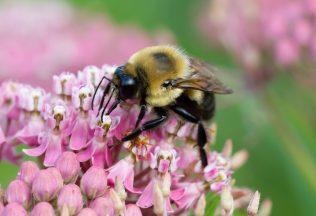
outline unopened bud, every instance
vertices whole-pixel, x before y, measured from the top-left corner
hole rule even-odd
[[[90,208],[85,208],[81,210],[77,216],[97,216],[96,212]]]
[[[198,201],[194,210],[194,215],[197,216],[204,216],[205,212],[206,202],[205,196],[203,193],[198,200]]]
[[[40,170],[35,177],[32,186],[32,193],[36,200],[41,201],[50,201],[55,198],[62,187],[63,185],[63,180],[61,175],[57,168],[49,168],[45,170]]]
[[[260,193],[257,191],[256,191],[253,196],[251,200],[247,209],[247,211],[249,216],[253,216],[257,215],[258,210],[259,206],[260,198]]]
[[[20,180],[15,180],[11,182],[8,187],[6,193],[7,202],[10,203],[16,202],[17,203],[21,204],[23,207],[27,209],[30,206],[31,202],[31,193],[30,189],[26,183]]]
[[[137,205],[133,204],[128,204],[126,208],[126,216],[142,216],[141,210],[140,209]]]
[[[74,184],[64,185],[60,192],[58,197],[57,204],[58,207],[61,211],[64,206],[65,206],[68,208],[69,212],[70,215],[74,215],[76,214],[82,209],[83,205],[83,199],[80,189],[77,185]]]
[[[110,198],[108,194],[105,194],[107,195],[103,197],[99,197],[94,200],[89,206],[92,209],[98,214],[96,215],[104,215],[104,211],[105,212],[109,215],[114,215],[114,211],[112,199]]]
[[[75,153],[71,152],[64,152],[58,159],[56,163],[56,168],[58,168],[65,183],[74,183],[76,180],[79,174],[80,170],[80,165],[79,161],[78,161]]]
[[[122,201],[125,201],[127,197],[127,194],[123,185],[123,183],[121,179],[117,176],[115,182],[115,190]]]
[[[101,167],[91,166],[87,171],[82,177],[81,182],[81,188],[83,192],[89,199],[93,199],[97,197],[99,197],[105,194],[107,187],[107,177],[104,169],[100,168]]]
[[[28,215],[26,210],[25,210],[23,206],[17,203],[13,202],[14,203],[10,203],[7,205],[5,207],[2,211],[1,214],[1,216],[26,216]]]
[[[226,187],[224,187],[221,194],[221,206],[223,209],[226,215],[232,215],[234,206],[234,202],[230,189]]]
[[[33,208],[31,212],[30,216],[55,216],[55,213],[53,208],[51,204],[47,202],[41,202],[37,204],[33,207]]]
[[[60,216],[71,216],[69,210],[69,208],[65,205],[61,208],[60,212]]]
[[[155,184],[154,185],[154,189],[153,187],[154,193],[154,198],[153,202],[154,212],[156,215],[163,215],[164,213],[165,207],[164,203],[164,199],[163,194],[160,188],[158,183],[157,183]]]
[[[18,174],[17,179],[19,179],[23,181],[30,186],[32,185],[33,181],[34,178],[39,170],[39,169],[36,163],[32,161],[26,161],[21,164],[19,173]]]
[[[237,152],[232,156],[231,163],[231,169],[235,170],[239,168],[247,161],[248,157],[249,156],[247,151],[246,150],[242,150]]]

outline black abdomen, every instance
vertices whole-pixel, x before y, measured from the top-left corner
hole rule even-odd
[[[177,105],[182,107],[190,113],[197,117],[201,120],[208,120],[212,118],[214,116],[215,112],[215,97],[213,93],[204,93],[204,97],[201,104],[199,104],[195,101],[190,99],[187,95],[183,94],[179,97],[177,98],[176,103]]]

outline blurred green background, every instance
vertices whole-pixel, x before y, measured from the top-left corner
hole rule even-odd
[[[224,79],[228,85],[232,86],[235,91],[234,95],[218,97],[219,106],[217,115],[215,119],[219,126],[217,142],[214,148],[221,150],[224,140],[231,138],[234,143],[234,150],[247,149],[250,153],[250,158],[246,165],[236,172],[237,185],[250,187],[261,192],[263,198],[270,198],[273,202],[273,208],[272,215],[316,215],[316,135],[315,131],[316,121],[316,105],[315,88],[303,86],[297,83],[294,78],[285,73],[279,74],[262,89],[258,91],[251,90],[245,87],[244,75],[231,56],[223,50],[215,47],[209,41],[202,37],[196,23],[200,16],[200,12],[205,2],[201,0],[135,0],[131,1],[103,0],[73,0],[69,2],[79,10],[92,15],[105,13],[118,25],[133,25],[141,28],[153,35],[159,29],[166,29],[172,33],[177,44],[185,49],[189,54],[206,60],[229,72]],[[16,174],[17,168],[4,162],[0,162],[0,182],[5,186]]]

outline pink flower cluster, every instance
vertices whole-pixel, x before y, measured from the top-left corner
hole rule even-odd
[[[16,179],[11,182],[3,196],[0,192],[0,216],[19,215],[54,215],[124,215],[128,216],[147,215],[181,215],[193,211],[197,216],[205,215],[206,195],[209,193],[220,194],[222,202],[218,209],[224,215],[231,215],[235,207],[245,209],[250,201],[248,215],[256,215],[260,199],[257,193],[250,203],[253,192],[248,189],[236,188],[232,176],[234,171],[246,161],[248,154],[243,150],[232,155],[232,142],[227,141],[222,152],[208,151],[208,167],[202,168],[195,144],[195,127],[189,123],[181,124],[172,117],[165,126],[143,134],[135,139],[124,143],[120,141],[135,125],[138,107],[132,104],[122,104],[109,115],[97,116],[97,109],[91,109],[92,97],[98,83],[103,76],[112,77],[114,67],[105,65],[101,68],[88,66],[76,74],[64,73],[53,76],[53,92],[49,93],[40,88],[34,88],[28,85],[7,81],[0,86],[0,159],[17,163],[22,156],[15,152],[15,146],[22,144],[26,145],[23,153],[38,159],[41,169],[33,162],[23,162]],[[208,147],[215,141],[216,125],[209,127],[209,140]],[[95,108],[100,104],[102,90],[96,95]],[[106,88],[104,83],[100,89]]]
[[[40,1],[26,0],[22,1],[12,0],[0,2],[0,20],[6,20],[0,23],[0,81],[7,79],[12,79],[29,83],[33,85],[45,87],[50,81],[50,77],[57,72],[61,70],[66,70],[75,71],[87,65],[93,64],[101,66],[106,58],[108,64],[117,64],[123,61],[136,51],[144,47],[156,44],[160,42],[171,42],[171,36],[166,32],[157,32],[157,36],[152,37],[140,29],[134,26],[117,26],[107,17],[94,14],[86,14],[78,12],[65,1],[52,1],[46,0]]]
[[[297,72],[304,70],[305,72],[312,71],[315,65],[316,55],[316,2],[313,0],[215,0],[210,3],[209,17],[208,22],[203,24],[209,26],[209,34],[214,39],[218,41],[234,54],[234,55],[247,70],[250,76],[256,81],[264,80],[269,78],[278,70],[285,68],[292,71]],[[301,68],[296,66],[303,64],[306,65]]]

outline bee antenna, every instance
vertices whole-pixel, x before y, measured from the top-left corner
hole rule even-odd
[[[109,82],[104,90],[101,100],[100,104],[99,105],[97,116],[99,115],[100,111],[102,108],[104,103],[105,97],[108,93],[110,91],[111,83],[112,82]]]
[[[101,121],[103,124],[103,116],[108,105],[111,100],[114,93],[116,89],[117,88],[113,88],[110,94],[110,96],[105,106],[102,111],[101,116]]]
[[[93,110],[94,101],[96,96],[96,94],[102,83],[105,78],[107,80],[111,83],[113,83],[112,80],[111,80],[108,78],[104,76],[103,76],[99,83],[98,84],[93,95],[92,101],[91,104],[91,109]]]

